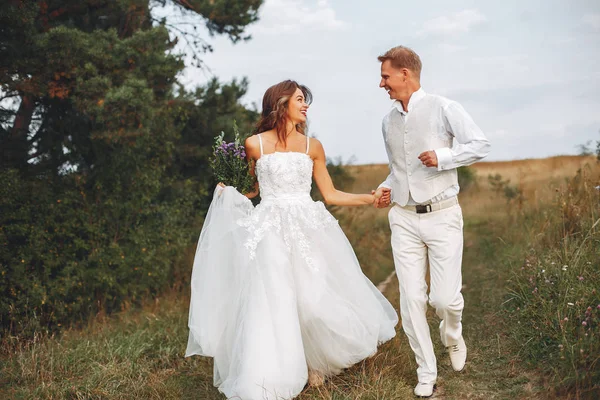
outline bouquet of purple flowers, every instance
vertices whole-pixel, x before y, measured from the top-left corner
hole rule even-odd
[[[223,132],[215,138],[215,143],[213,147],[213,155],[210,161],[213,172],[217,180],[227,186],[235,187],[240,193],[245,194],[253,191],[255,184],[255,177],[250,174],[250,165],[246,158],[245,148],[243,145],[236,122],[233,122],[234,141],[229,143],[224,140],[225,133]]]

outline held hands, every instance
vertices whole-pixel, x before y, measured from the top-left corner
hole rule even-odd
[[[424,166],[429,167],[433,167],[437,168],[438,166],[438,160],[435,151],[428,151],[421,153],[418,157]]]
[[[382,187],[372,191],[374,198],[373,206],[376,208],[385,208],[389,206],[391,202],[391,190],[387,188]]]

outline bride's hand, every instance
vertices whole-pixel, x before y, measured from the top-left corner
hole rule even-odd
[[[377,206],[379,202],[379,200],[382,196],[382,192],[378,190],[372,190],[371,193],[373,200],[371,203],[371,205]]]
[[[220,181],[217,185],[218,189],[219,187],[220,189],[218,192],[218,196],[222,196],[221,195],[223,191],[226,186],[221,182]]]

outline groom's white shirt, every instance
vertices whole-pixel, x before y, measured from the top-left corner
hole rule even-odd
[[[395,101],[391,110],[383,119],[382,129],[389,161],[390,174],[380,186],[392,189],[392,201],[402,206],[437,202],[457,195],[459,191],[456,167],[469,165],[483,158],[489,153],[490,145],[486,137],[470,116],[459,103],[437,95],[428,94],[421,88],[412,94],[405,113],[401,101]],[[421,152],[434,150],[438,159],[438,168],[425,167],[418,158]]]

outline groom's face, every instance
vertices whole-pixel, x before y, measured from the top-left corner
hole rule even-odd
[[[381,65],[381,79],[379,87],[384,88],[388,93],[391,99],[400,100],[407,90],[408,71],[406,68],[398,69],[392,66],[391,60],[385,60]]]

